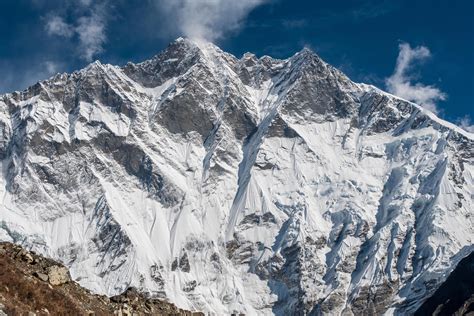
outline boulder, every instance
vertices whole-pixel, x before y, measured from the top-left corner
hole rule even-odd
[[[49,277],[48,276],[47,274],[39,272],[34,272],[33,275],[39,279],[45,282],[47,282]]]
[[[71,280],[70,279],[69,274],[67,268],[55,265],[48,268],[48,272],[49,282],[52,285],[60,285],[66,283]]]

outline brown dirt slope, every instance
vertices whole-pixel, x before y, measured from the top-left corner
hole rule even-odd
[[[110,298],[92,293],[70,279],[68,270],[61,264],[28,251],[17,245],[9,243],[0,243],[0,316],[6,315],[109,315],[203,315],[202,313],[186,311],[178,308],[173,304],[158,299],[148,298],[133,289],[129,289],[123,294]]]

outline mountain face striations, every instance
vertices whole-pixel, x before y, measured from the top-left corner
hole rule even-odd
[[[245,54],[240,60],[210,44],[195,43],[181,37],[160,54],[145,62],[118,67],[96,62],[73,74],[59,74],[24,91],[0,96],[0,141],[1,175],[0,240],[16,243],[61,262],[69,268],[72,278],[90,290],[111,296],[133,287],[153,297],[164,298],[185,309],[216,313],[320,315],[412,314],[436,291],[460,261],[474,250],[474,135],[440,119],[420,107],[368,85],[355,83],[307,49],[285,60]]]

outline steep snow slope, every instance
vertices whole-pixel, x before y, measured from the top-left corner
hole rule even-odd
[[[418,106],[385,93],[373,87],[354,83],[307,49],[284,61],[246,54],[240,60],[210,44],[198,44],[179,38],[158,56],[142,63],[117,67],[96,62],[73,74],[59,74],[24,91],[0,97],[0,152],[3,174],[1,178],[0,240],[16,242],[65,263],[78,283],[97,292],[114,295],[132,285],[155,296],[168,298],[182,308],[221,313],[239,312],[249,314],[360,314],[364,312],[405,314],[414,311],[432,294],[461,259],[473,251],[474,228],[473,218],[474,136],[438,118]]]

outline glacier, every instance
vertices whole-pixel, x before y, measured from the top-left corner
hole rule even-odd
[[[168,299],[182,308],[218,314],[241,313],[251,315],[350,315],[373,314],[402,315],[412,313],[442,284],[454,267],[474,250],[474,135],[441,119],[417,105],[368,85],[354,82],[306,48],[286,60],[246,53],[239,59],[211,44],[179,38],[150,60],[121,67],[95,62],[73,74],[58,74],[21,92],[0,95],[0,147],[1,167],[0,240],[16,243],[66,264],[77,282],[95,292],[113,296],[132,286],[152,296]]]

